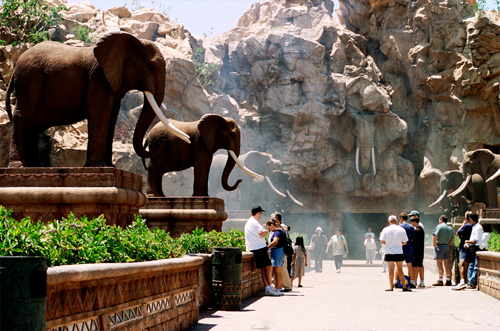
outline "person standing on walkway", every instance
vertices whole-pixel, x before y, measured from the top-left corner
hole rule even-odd
[[[322,260],[324,259],[324,255],[325,249],[327,245],[327,237],[323,233],[322,228],[318,226],[316,229],[316,233],[311,237],[309,249],[313,252],[315,263],[314,267],[316,273],[322,273]]]
[[[307,252],[304,246],[303,236],[297,236],[294,247],[294,253],[292,259],[292,271],[291,282],[293,287],[293,282],[294,278],[298,278],[298,287],[304,287],[300,284],[305,273],[305,267],[307,267]]]
[[[471,253],[464,247],[465,241],[470,239],[471,232],[473,227],[470,221],[470,215],[473,213],[470,211],[465,212],[465,218],[463,223],[461,227],[457,230],[456,235],[460,238],[459,249],[458,247],[460,261],[459,264],[460,278],[460,282],[452,290],[465,290],[467,283],[467,279],[468,267],[471,262],[473,257]]]
[[[288,292],[292,290],[292,285],[290,279],[287,268],[288,262],[289,257],[285,253],[284,258],[284,262],[282,268],[281,276],[282,276],[283,287],[285,292]],[[272,217],[283,231],[286,235],[287,243],[288,244],[289,237],[288,230],[288,226],[287,226],[283,223],[282,216],[279,212],[275,212],[272,216]],[[291,258],[292,254],[291,256],[290,254],[290,260]],[[283,249],[284,251],[285,252],[285,249]]]
[[[453,229],[447,224],[448,220],[447,216],[441,215],[439,218],[439,223],[434,230],[433,235],[434,256],[434,260],[436,260],[438,269],[439,277],[438,281],[431,285],[436,286],[444,286],[442,285],[450,286],[452,285],[451,280],[451,269],[449,261],[450,251],[450,247],[452,247],[454,243],[454,238]],[[446,270],[446,283],[443,283],[443,278],[444,270]]]
[[[380,242],[384,245],[385,255],[385,260],[387,261],[389,268],[389,279],[390,287],[385,290],[388,291],[393,291],[394,282],[395,266],[397,276],[400,280],[402,285],[404,284],[403,261],[404,261],[403,246],[407,244],[408,240],[406,232],[403,228],[397,225],[398,220],[395,215],[391,215],[388,219],[390,225],[384,228],[380,236]],[[402,291],[411,291],[411,289],[404,286],[402,286]]]
[[[330,246],[332,246],[332,250],[335,263],[336,273],[340,273],[341,271],[343,257],[347,257],[348,252],[348,248],[346,239],[341,233],[340,229],[337,228],[334,235],[330,239],[326,248],[325,253],[327,254]]]
[[[419,216],[413,215],[410,218],[410,224],[415,228],[414,235],[414,239],[412,243],[413,247],[414,259],[412,266],[413,266],[413,273],[416,281],[419,276],[421,281],[418,283],[418,287],[425,287],[423,261],[424,257],[425,243],[425,233],[424,229],[420,225]]]
[[[261,218],[264,211],[259,205],[252,208],[252,216],[247,221],[244,227],[246,250],[253,253],[257,268],[260,268],[263,282],[265,286],[265,295],[273,296],[277,296],[281,295],[272,284],[272,265],[269,256],[265,238],[268,232],[258,221]]]
[[[368,228],[368,230],[366,234],[365,235],[365,239],[368,234],[371,238],[375,239],[375,234],[373,233],[371,228]]]
[[[478,216],[475,212],[470,215],[470,220],[473,227],[471,233],[470,239],[465,241],[464,245],[469,251],[471,255],[471,262],[468,268],[468,283],[466,287],[468,289],[475,289],[477,284],[477,258],[476,253],[480,248],[482,241],[483,230],[478,220]]]
[[[403,246],[403,252],[408,271],[408,275],[410,279],[409,288],[416,288],[416,277],[413,271],[413,263],[414,257],[413,246],[414,234],[415,228],[407,222],[408,218],[407,214],[404,212],[399,215],[400,222],[399,226],[403,228],[406,232],[408,240],[408,244]]]
[[[377,249],[375,241],[368,233],[365,236],[364,244],[366,251],[366,264],[373,264],[373,260],[375,256]]]
[[[273,232],[273,235],[271,236],[270,243],[266,246],[270,249],[271,261],[273,269],[276,282],[276,289],[282,293],[284,292],[282,276],[282,268],[284,264],[284,260],[285,256],[283,249],[287,243],[286,240],[286,236],[278,221],[272,219],[267,222],[266,225],[269,231]]]

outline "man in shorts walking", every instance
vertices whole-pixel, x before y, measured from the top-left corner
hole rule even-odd
[[[388,227],[384,228],[380,236],[380,242],[384,245],[385,257],[385,261],[387,261],[389,268],[389,276],[390,288],[386,289],[386,291],[393,291],[394,270],[396,265],[397,274],[402,284],[404,284],[403,262],[404,258],[403,250],[402,246],[407,244],[408,240],[406,232],[403,228],[397,225],[398,220],[395,215],[391,215],[388,220],[390,225]],[[411,292],[411,289],[404,286],[402,286],[402,291],[407,291]]]
[[[264,210],[259,206],[252,207],[252,215],[246,223],[244,228],[245,234],[246,250],[253,253],[257,268],[260,268],[263,282],[265,286],[265,295],[272,296],[278,296],[282,295],[272,284],[272,265],[269,257],[267,245],[265,238],[268,232],[258,221],[262,217]]]
[[[448,218],[444,215],[439,216],[439,223],[434,230],[433,235],[434,256],[434,260],[436,260],[438,269],[439,277],[438,281],[431,285],[436,286],[444,286],[442,285],[450,286],[452,285],[451,280],[451,270],[449,262],[450,251],[450,247],[454,244],[454,238],[453,229],[447,224]],[[443,283],[443,278],[444,270],[446,270],[446,284]]]

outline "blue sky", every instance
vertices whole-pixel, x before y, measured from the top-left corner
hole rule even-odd
[[[162,12],[167,12],[172,21],[176,21],[183,24],[194,36],[205,34],[217,35],[236,27],[237,21],[242,15],[256,0],[87,0],[97,8],[101,8],[105,10],[110,8],[125,5],[129,8],[137,8],[141,6],[149,8],[154,7]],[[486,0],[488,10],[496,7],[494,0]],[[335,8],[338,8],[338,0],[334,0]],[[68,0],[71,2],[84,2],[83,1]]]

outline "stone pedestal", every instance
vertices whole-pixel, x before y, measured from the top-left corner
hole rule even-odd
[[[142,192],[142,176],[129,172],[109,167],[90,168],[81,167],[77,168],[0,168],[0,204],[6,208],[13,211],[12,217],[18,220],[29,216],[33,221],[40,220],[47,222],[57,219],[66,218],[71,211],[78,219],[86,214],[89,219],[104,214],[108,224],[113,224],[124,227],[134,221],[133,215],[139,214],[139,207],[146,205],[148,199]]]
[[[221,231],[223,222],[228,216],[224,209],[224,200],[212,197],[149,197],[147,205],[140,209],[140,214],[146,219],[148,227],[153,228],[157,227],[169,232],[172,237],[176,237],[183,233],[191,233],[196,227],[202,228],[206,231],[216,230]]]

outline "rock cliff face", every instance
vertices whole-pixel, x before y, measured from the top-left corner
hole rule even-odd
[[[60,33],[62,42],[83,46],[70,35],[74,25],[86,25],[94,31],[94,36],[113,30],[121,30],[157,42],[167,62],[167,87],[162,108],[167,116],[186,121],[194,120],[210,112],[234,118],[242,129],[242,153],[253,150],[269,153],[292,175],[294,194],[306,207],[293,206],[295,212],[383,212],[416,209],[438,214],[439,210],[425,210],[426,206],[438,196],[440,173],[459,167],[463,148],[469,150],[485,147],[500,153],[500,127],[498,107],[500,60],[500,14],[486,11],[481,17],[473,15],[473,6],[466,2],[454,0],[382,1],[359,0],[341,1],[337,19],[332,17],[334,3],[329,0],[266,0],[252,4],[234,29],[210,39],[195,39],[179,24],[171,22],[155,10],[145,9],[132,13],[123,7],[103,12],[85,3],[70,6]],[[142,94],[131,92],[122,102],[122,109],[115,133],[115,159],[117,167],[145,175],[142,164],[131,148],[130,134],[142,106]],[[52,166],[73,166],[72,160],[85,160],[86,129],[84,123],[67,128],[54,128],[49,131]],[[172,196],[191,191],[190,175],[170,174],[163,184]],[[14,49],[3,47],[0,68],[4,82],[8,83],[10,70],[23,49]],[[218,70],[210,76],[214,86],[201,86],[194,61],[218,64]],[[4,146],[10,129],[3,115],[1,129]],[[3,148],[0,162],[6,164],[6,155]]]

